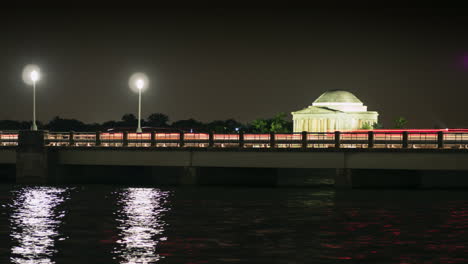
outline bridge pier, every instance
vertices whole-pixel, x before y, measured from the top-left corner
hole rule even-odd
[[[49,154],[44,143],[44,131],[32,131],[26,130],[19,132],[18,142],[18,146],[16,154],[16,182],[22,184],[45,184],[49,181],[50,175],[55,169],[56,161],[54,153]]]
[[[199,167],[193,167],[189,166],[183,167],[177,167],[155,166],[150,167],[151,182],[157,185],[194,185],[198,184],[199,171]]]
[[[313,187],[328,186],[333,185],[333,180],[335,173],[335,169],[321,168],[323,169],[317,168],[313,169],[303,168],[277,168],[276,171],[276,187]]]
[[[335,188],[340,189],[351,189],[352,187],[352,170],[348,168],[337,168],[336,171],[334,179],[334,184]]]
[[[182,173],[179,178],[179,182],[177,182],[181,185],[195,185],[198,183],[199,169],[200,168],[194,167],[184,167]]]

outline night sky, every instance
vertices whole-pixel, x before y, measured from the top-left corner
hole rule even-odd
[[[310,105],[321,93],[331,89],[342,89],[351,91],[367,105],[369,110],[378,111],[385,127],[392,127],[394,119],[400,116],[407,117],[410,127],[422,128],[445,127],[468,127],[467,107],[468,93],[468,10],[463,9],[201,9],[42,9],[1,9],[0,14],[0,119],[31,120],[32,88],[23,83],[21,77],[22,68],[27,64],[34,63],[40,66],[44,75],[37,89],[38,120],[47,121],[57,115],[66,118],[76,118],[86,122],[99,122],[119,119],[125,113],[136,113],[138,96],[128,88],[128,79],[133,72],[145,72],[152,81],[143,98],[143,116],[156,112],[168,114],[171,121],[193,118],[203,121],[233,118],[243,122],[270,117],[279,112],[289,113]]]

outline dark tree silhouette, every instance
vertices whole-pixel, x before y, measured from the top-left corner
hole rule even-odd
[[[167,115],[160,113],[154,113],[148,116],[146,124],[149,126],[156,127],[168,127],[169,118]]]
[[[252,121],[250,125],[245,125],[233,119],[221,120],[216,120],[209,123],[204,123],[193,118],[176,121],[169,125],[169,117],[161,113],[154,113],[148,116],[148,121],[142,120],[143,125],[168,129],[173,128],[177,131],[209,132],[224,133],[235,133],[239,131],[258,133],[267,133],[271,132],[282,133],[286,133],[292,131],[292,122],[285,120],[286,115],[283,113],[278,114],[272,118],[268,119],[259,119]],[[63,118],[57,116],[44,126],[39,120],[37,123],[40,129],[62,132],[73,131],[93,132],[96,131],[106,131],[113,128],[136,129],[138,121],[135,115],[130,113],[125,113],[122,117],[120,121],[116,121],[112,120],[101,123],[103,124],[96,123],[88,124],[75,119]],[[31,121],[0,120],[0,130],[19,130],[30,129],[31,125]]]
[[[292,123],[287,121],[285,118],[286,118],[286,113],[282,112],[276,115],[271,119],[270,120],[270,132],[281,133],[290,133],[292,130]]]
[[[206,129],[207,129],[216,133],[232,133],[237,132],[237,128],[239,130],[244,130],[244,125],[237,121],[233,119],[228,119],[224,121],[220,120],[216,120],[211,122],[206,125]]]
[[[107,121],[103,123],[101,127],[102,127],[103,130],[106,130],[111,128],[120,127],[119,122],[118,122],[111,120],[112,121]]]
[[[258,133],[266,133],[270,132],[269,126],[270,128],[269,121],[270,120],[262,119],[256,119],[252,121],[249,126],[249,132]]]
[[[78,120],[74,119],[67,119],[61,118],[57,116],[51,120],[45,127],[47,129],[51,131],[86,131],[88,127],[82,122]]]
[[[399,118],[395,119],[395,125],[394,125],[396,129],[401,129],[405,127],[407,125],[408,121],[403,117],[397,117]]]
[[[193,118],[185,120],[180,120],[173,123],[172,122],[172,127],[184,130],[189,131],[193,130],[193,132],[206,131],[205,125],[202,122],[192,119]]]
[[[383,129],[384,127],[382,123],[376,122],[377,123],[373,123],[372,128],[373,129]]]
[[[267,133],[271,132],[278,133],[291,133],[293,129],[293,125],[292,122],[286,120],[286,114],[284,113],[279,113],[270,119],[257,119],[252,121],[249,126],[249,131],[256,133]]]
[[[137,120],[136,116],[134,114],[128,113],[126,114],[124,114],[121,119],[124,122],[132,122]]]
[[[135,115],[130,113],[126,113],[128,114],[124,114],[121,119],[122,119],[120,126],[129,127],[137,126],[138,121]]]
[[[25,129],[27,125],[23,123],[25,123],[26,122],[22,122],[11,120],[3,120],[1,121],[0,122],[0,130],[12,130]]]

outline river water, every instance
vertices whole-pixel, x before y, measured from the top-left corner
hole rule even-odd
[[[337,191],[331,188],[231,188],[227,187],[161,188],[99,185],[64,186],[26,186],[0,185],[0,263],[97,263],[101,264],[126,263],[313,263],[468,263],[468,191],[420,190],[365,190]]]

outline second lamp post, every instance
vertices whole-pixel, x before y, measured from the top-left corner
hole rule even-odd
[[[141,73],[134,73],[130,78],[129,84],[131,89],[138,92],[139,96],[138,105],[138,126],[136,132],[138,133],[142,133],[141,120],[141,99],[142,93],[146,87],[147,87],[149,82],[147,77],[145,74]]]

